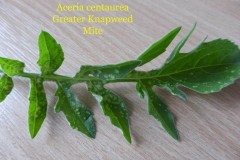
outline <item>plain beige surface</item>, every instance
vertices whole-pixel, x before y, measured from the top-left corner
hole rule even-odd
[[[218,93],[209,95],[201,95],[185,89],[189,99],[185,102],[176,97],[171,96],[168,92],[157,90],[176,117],[178,130],[181,138],[180,142],[174,140],[162,129],[161,124],[147,114],[146,100],[139,99],[135,91],[134,83],[122,83],[108,86],[124,99],[129,110],[132,137],[133,141],[131,145],[127,143],[119,130],[110,124],[109,119],[104,116],[96,101],[87,91],[84,84],[74,86],[73,91],[94,111],[97,128],[97,134],[96,139],[90,139],[69,127],[63,115],[54,113],[53,108],[56,101],[54,94],[56,88],[54,83],[45,83],[49,106],[47,117],[37,137],[32,141],[29,135],[27,122],[28,100],[29,81],[25,79],[14,78],[15,88],[11,94],[0,106],[0,160],[12,159],[51,160],[55,159],[84,160],[93,159],[114,160],[166,160],[240,160],[240,106],[239,102],[240,90],[240,81]],[[59,74],[73,75],[78,71],[81,64],[98,64],[115,63],[136,58],[145,48],[176,26],[183,26],[183,30],[176,39],[173,44],[177,43],[190,29],[194,22],[198,22],[197,29],[184,48],[184,52],[190,50],[208,34],[210,40],[220,37],[230,39],[240,46],[240,0],[151,0],[134,0],[130,1],[122,0],[104,0],[78,1],[87,4],[128,4],[134,17],[134,24],[93,25],[103,27],[105,34],[98,36],[82,35],[82,24],[53,24],[50,17],[56,13],[56,7],[59,1],[9,0],[0,0],[0,56],[17,59],[26,63],[26,72],[40,72],[36,62],[38,58],[38,50],[37,39],[41,30],[45,30],[51,33],[62,46],[65,52],[65,60],[62,67],[58,70]],[[171,45],[166,54],[142,68],[149,69],[160,66],[175,45]],[[85,15],[88,13],[65,13],[69,15]],[[104,13],[104,15],[111,15],[111,13]],[[77,1],[70,0],[73,3]]]

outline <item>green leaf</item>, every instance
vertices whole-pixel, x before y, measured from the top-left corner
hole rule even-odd
[[[188,53],[180,53],[181,49],[195,28],[195,24],[193,28],[189,33],[177,46],[169,57],[164,65],[159,69],[154,70],[146,72],[140,71],[133,71],[128,77],[134,78],[140,81],[136,87],[138,92],[143,96],[142,89],[148,96],[149,107],[153,107],[150,110],[150,114],[155,115],[154,117],[161,121],[163,125],[164,127],[172,137],[177,138],[177,132],[174,132],[175,128],[173,125],[173,119],[171,114],[165,117],[166,122],[168,116],[168,123],[164,124],[162,121],[164,119],[157,116],[155,116],[161,112],[165,113],[163,108],[166,108],[166,105],[161,102],[154,94],[151,89],[154,86],[158,86],[165,89],[169,90],[173,95],[176,95],[183,99],[187,98],[184,92],[179,89],[178,86],[183,86],[197,92],[206,94],[220,91],[223,88],[231,84],[240,77],[240,51],[238,47],[234,44],[228,40],[219,39],[209,42],[205,42],[204,43],[205,39],[194,49]]]
[[[46,96],[43,85],[43,80],[57,82],[58,88],[56,94],[58,101],[55,107],[56,112],[62,111],[65,115],[71,127],[80,131],[90,137],[95,137],[96,131],[92,112],[69,90],[73,84],[86,82],[88,86],[88,90],[95,96],[102,107],[104,114],[109,117],[113,125],[121,129],[125,138],[131,144],[131,138],[129,126],[127,109],[123,101],[120,97],[104,87],[107,83],[122,82],[137,82],[136,89],[140,97],[144,98],[145,94],[148,98],[148,108],[149,114],[159,121],[169,134],[175,139],[179,138],[177,130],[175,126],[173,116],[166,105],[157,94],[153,91],[153,87],[157,86],[167,90],[185,100],[188,96],[178,87],[184,87],[200,93],[206,94],[217,92],[230,85],[236,80],[240,78],[240,50],[237,45],[228,40],[219,39],[208,42],[205,42],[206,38],[198,45],[194,49],[187,53],[181,53],[181,50],[195,29],[196,25],[195,23],[190,32],[179,42],[166,61],[161,67],[150,71],[136,71],[135,68],[144,65],[163,53],[167,48],[182,28],[178,27],[173,30],[151,46],[145,51],[135,60],[117,64],[93,66],[88,65],[82,66],[80,72],[77,73],[75,77],[70,77],[54,74],[54,73],[61,65],[64,59],[64,54],[61,47],[49,33],[42,31],[39,37],[39,46],[40,54],[38,62],[42,72],[41,74],[27,73],[23,71],[25,64],[19,61],[0,57],[0,71],[3,75],[0,78],[0,102],[4,100],[11,91],[13,87],[12,75],[31,79],[31,89],[29,97],[30,102],[29,111],[29,129],[32,139],[36,136],[46,116],[47,108],[47,103]]]
[[[13,76],[18,75],[22,73],[23,73],[23,68],[24,70],[25,65],[24,63],[19,61],[5,58],[0,57],[0,66],[3,72],[10,76]]]
[[[178,27],[171,31],[161,39],[153,44],[136,59],[142,61],[141,65],[143,65],[151,61],[166,51],[167,48],[179,32],[181,29],[181,27]]]
[[[32,78],[31,81],[31,88],[29,98],[30,104],[28,112],[28,119],[29,131],[32,138],[34,138],[37,134],[41,127],[43,122],[46,117],[47,109],[47,101],[45,92],[43,84],[43,79],[39,78]]]
[[[178,44],[172,52],[168,59],[166,60],[166,64],[167,63],[172,60],[173,56],[174,58],[176,54],[179,53],[182,48],[189,38],[195,29],[196,27],[196,23],[195,23],[191,30]]]
[[[137,85],[141,85],[141,87],[147,95],[148,97],[148,110],[150,115],[151,115],[159,121],[160,121],[162,125],[166,130],[173,138],[178,140],[179,136],[178,137],[178,132],[175,126],[174,122],[174,118],[172,114],[168,109],[168,108],[157,95],[153,92],[151,84],[150,87],[147,82],[148,81],[141,81],[137,83],[139,84]]]
[[[199,47],[195,50],[189,53],[178,53],[167,63],[159,70],[152,71],[147,75],[154,77],[153,83],[156,85],[164,86],[172,90],[176,89],[179,86],[183,86],[193,90],[197,92],[206,94],[215,92],[219,92],[223,88],[231,84],[240,77],[240,51],[238,47],[228,40],[223,40],[219,39],[206,43],[204,43]]]
[[[65,115],[70,125],[73,129],[76,129],[89,137],[94,138],[96,133],[96,131],[93,117],[93,113],[78,99],[76,95],[73,94],[70,90],[70,84],[62,82],[58,82],[58,89],[55,95],[59,98],[57,103],[55,107],[55,111],[58,112],[62,111]]]
[[[144,98],[145,96],[141,83],[137,83],[136,86],[136,90],[140,98]]]
[[[131,143],[131,137],[129,129],[127,109],[123,101],[119,96],[104,88],[104,84],[100,81],[88,81],[88,89],[96,98],[102,107],[104,114],[110,118],[112,124],[121,129],[123,133],[124,136],[129,143]]]
[[[182,91],[177,88],[177,86],[171,83],[166,83],[160,80],[158,80],[154,82],[153,83],[161,88],[168,90],[171,94],[177,96],[183,100],[186,100],[187,98],[186,94]],[[148,83],[152,83],[152,81],[151,81]]]
[[[183,46],[195,28],[195,24],[193,28],[190,32],[177,46],[169,57],[165,64],[159,69],[154,70],[147,72],[132,72],[131,77],[137,77],[140,79],[148,80],[148,84],[155,85],[168,90],[174,95],[176,95],[186,100],[186,95],[182,91],[178,89],[178,86],[183,86],[200,93],[208,94],[209,93],[218,92],[225,87],[231,84],[240,77],[240,52],[239,47],[228,40],[219,39],[209,42],[202,42],[193,50],[188,53],[180,53],[180,50]]]
[[[5,74],[3,74],[0,78],[0,102],[2,102],[10,93],[11,92],[14,85],[11,77],[10,77]]]
[[[77,73],[75,77],[80,77],[88,75],[90,77],[92,77],[100,79],[105,81],[110,80],[121,78],[125,77],[127,75],[138,66],[141,64],[141,61],[135,60],[131,61],[128,61],[123,63],[106,65],[102,66],[94,66],[86,65],[82,66],[79,73]]]
[[[109,116],[110,120],[111,120],[112,124],[121,129],[123,132],[124,137],[126,138],[129,143],[131,143],[131,138],[129,128],[127,112],[126,106],[120,97],[108,90],[104,88],[104,84],[108,82],[106,81],[117,79],[124,78],[138,66],[141,64],[141,61],[136,60],[134,61],[130,61],[118,64],[112,64],[104,66],[82,66],[80,72],[76,74],[75,78],[76,77],[80,78],[83,77],[93,78],[93,80],[89,79],[87,82],[88,86],[88,90],[96,97],[102,107],[103,111],[105,115]]]
[[[64,59],[64,54],[61,45],[57,43],[55,39],[48,33],[44,31],[42,31],[39,37],[38,43],[39,45],[39,50],[40,54],[38,62],[37,62],[40,67],[43,74],[53,74],[61,65]]]

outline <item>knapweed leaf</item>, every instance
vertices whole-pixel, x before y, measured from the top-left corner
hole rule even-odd
[[[64,54],[61,45],[57,43],[57,41],[48,33],[44,31],[42,31],[39,37],[38,43],[39,47],[39,58],[38,62],[37,62],[40,67],[43,74],[51,74],[55,72],[61,65],[64,59]]]
[[[167,48],[177,35],[181,29],[181,27],[177,27],[171,31],[161,39],[153,44],[136,59],[142,61],[141,65],[143,65],[151,61],[166,51]]]
[[[136,76],[140,79],[148,80],[148,84],[155,85],[168,90],[174,95],[176,95],[183,99],[187,98],[184,92],[177,88],[180,86],[183,86],[200,93],[206,94],[216,92],[218,92],[225,87],[231,84],[240,77],[240,50],[237,45],[228,40],[219,39],[208,42],[204,42],[206,38],[194,49],[187,53],[180,53],[181,49],[195,28],[195,24],[192,29],[187,35],[177,46],[164,64],[160,69],[153,70],[148,72],[142,72],[138,71],[132,72],[131,77]]]
[[[0,102],[4,101],[5,98],[9,95],[12,90],[13,86],[14,86],[12,78],[5,74],[4,74],[0,76]]]
[[[219,92],[223,88],[231,84],[240,77],[240,52],[239,47],[227,40],[218,39],[210,42],[204,43],[199,47],[195,50],[189,53],[178,53],[174,56],[170,62],[165,64],[161,69],[153,71],[147,74],[154,76],[153,83],[160,86],[164,86],[170,89],[174,93],[181,96],[181,92],[176,88],[179,86],[183,86],[200,93],[209,94],[207,93]]]
[[[128,116],[127,108],[126,107],[123,101],[119,96],[108,90],[103,86],[104,84],[100,81],[90,81],[86,84],[88,84],[88,90],[95,96],[97,100],[100,104],[105,115],[108,116],[109,116],[111,123],[122,130],[124,136],[129,143],[131,143],[131,137],[129,129]]]
[[[82,66],[79,73],[77,73],[75,77],[79,77],[86,76],[97,78],[105,81],[110,80],[121,78],[125,77],[127,75],[138,66],[141,64],[141,61],[137,60],[132,60],[134,61],[128,61],[123,63],[106,65],[104,66],[96,66],[86,65]]]
[[[66,117],[70,125],[73,129],[76,129],[89,137],[94,138],[96,134],[95,123],[94,124],[93,114],[78,98],[77,96],[70,91],[70,84],[69,84],[65,82],[58,82],[58,89],[56,93],[56,96],[58,96],[58,101],[55,107],[55,112],[59,112],[62,111]]]
[[[95,137],[96,131],[92,112],[79,100],[77,96],[70,91],[71,86],[78,83],[87,83],[88,89],[97,99],[101,106],[105,115],[109,117],[112,124],[119,128],[128,142],[131,143],[131,138],[128,120],[128,114],[127,109],[122,99],[117,95],[111,91],[105,88],[105,84],[120,82],[132,82],[136,83],[136,91],[142,99],[146,95],[148,99],[148,108],[149,114],[159,121],[160,121],[163,127],[173,138],[178,139],[179,135],[174,122],[174,118],[167,106],[153,90],[155,86],[165,89],[185,100],[188,96],[178,87],[184,87],[200,93],[207,94],[221,91],[223,88],[228,86],[236,80],[240,78],[240,48],[229,40],[218,39],[205,43],[206,37],[202,42],[189,52],[183,54],[181,50],[184,46],[196,27],[196,23],[191,30],[177,45],[165,62],[159,68],[148,71],[139,71],[135,69],[151,61],[166,51],[167,48],[177,35],[182,27],[177,27],[147,49],[135,60],[125,62],[117,64],[101,65],[86,65],[82,66],[80,71],[73,77],[59,75],[54,73],[61,65],[64,59],[64,54],[62,48],[50,34],[44,31],[41,32],[38,42],[39,46],[39,57],[38,64],[41,69],[42,74],[29,73],[23,72],[25,64],[19,61],[0,57],[0,72],[2,76],[0,78],[0,102],[4,100],[11,91],[13,87],[12,75],[31,79],[31,89],[29,97],[30,102],[29,113],[29,129],[32,139],[36,136],[46,116],[47,106],[46,96],[43,85],[43,81],[52,81],[57,83],[58,89],[56,93],[58,97],[58,101],[54,108],[56,112],[62,111],[65,115],[71,127],[80,131],[91,138]]]
[[[43,79],[39,78],[32,78],[30,84],[31,82],[31,87],[30,91],[29,100],[30,103],[28,113],[28,119],[29,131],[32,138],[34,138],[37,134],[41,127],[43,122],[46,117],[47,109],[47,101],[45,92],[43,84]]]
[[[148,85],[148,82],[146,81],[142,81],[138,82],[138,85],[141,85],[141,87],[145,93],[148,97],[148,111],[150,115],[151,115],[159,121],[160,121],[163,127],[173,138],[178,140],[179,136],[178,137],[178,132],[175,126],[173,114],[169,111],[167,105],[160,99],[158,95],[156,95],[152,89],[152,85]]]
[[[209,94],[207,93],[219,92],[223,88],[231,84],[240,77],[240,51],[238,47],[234,44],[228,40],[219,39],[209,42],[202,42],[194,49],[188,53],[180,53],[181,49],[195,28],[195,24],[193,28],[189,33],[177,46],[162,67],[158,69],[146,72],[140,71],[133,71],[129,77],[138,77],[139,81],[136,87],[137,90],[140,95],[144,95],[143,90],[148,96],[148,100],[149,106],[153,109],[149,109],[149,113],[162,122],[163,126],[168,132],[171,136],[177,139],[178,135],[173,121],[173,116],[168,110],[164,110],[166,106],[154,93],[151,89],[154,86],[158,86],[165,89],[169,90],[173,95],[176,95],[185,100],[187,97],[184,92],[179,89],[178,86],[183,86],[190,89],[200,93]],[[155,116],[160,113],[160,109],[164,113],[164,111],[169,112],[169,114],[165,114],[159,116]],[[159,117],[165,115],[165,122],[168,118],[168,123],[163,122],[163,118]]]
[[[0,67],[3,72],[10,76],[13,76],[18,75],[22,73],[23,73],[23,68],[24,70],[25,65],[24,63],[17,60],[14,60],[0,57]]]

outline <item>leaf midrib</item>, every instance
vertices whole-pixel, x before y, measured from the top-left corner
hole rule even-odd
[[[198,69],[202,69],[210,67],[225,66],[231,67],[233,65],[240,65],[240,61],[239,63],[230,63],[211,65],[205,66],[192,68],[184,70],[177,72],[169,73],[167,74],[148,76],[149,73],[147,72],[141,72],[145,75],[136,75],[141,71],[136,71],[133,75],[129,74],[129,77],[121,78],[117,78],[112,80],[108,80],[106,83],[125,82],[136,82],[140,80],[156,79],[159,78],[166,77],[181,73]],[[56,74],[50,75],[45,75],[30,73],[24,73],[26,72],[19,74],[18,76],[30,78],[42,78],[47,81],[56,81],[54,82],[61,81],[67,81],[72,83],[70,84],[73,84],[81,82],[86,82],[93,81],[97,80],[98,81],[103,79],[99,79],[92,77],[73,77],[61,76]],[[0,72],[1,74],[1,70]]]
[[[177,72],[175,72],[167,74],[160,75],[154,76],[150,76],[145,78],[141,78],[141,77],[137,79],[152,79],[171,76],[173,75],[178,74],[185,72],[194,70],[198,69],[202,69],[212,67],[223,66],[228,65],[229,68],[230,65],[234,65],[236,63],[227,63],[225,64],[210,65],[201,67],[192,68],[184,70]],[[137,78],[133,78],[131,79],[135,79]]]

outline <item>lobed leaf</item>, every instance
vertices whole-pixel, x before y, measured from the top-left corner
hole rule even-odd
[[[0,78],[0,102],[4,101],[5,98],[9,95],[12,90],[13,86],[14,86],[12,78],[5,74],[3,74]]]
[[[44,120],[45,120],[47,111],[47,101],[45,91],[43,85],[43,79],[39,78],[32,78],[31,81],[31,88],[29,98],[30,103],[28,113],[28,119],[29,131],[32,138],[34,138],[37,134],[41,127]]]
[[[181,27],[177,27],[171,31],[161,39],[153,44],[136,59],[142,61],[141,66],[151,61],[166,51],[167,48],[179,32],[181,29]]]
[[[108,90],[104,88],[103,83],[104,82],[98,81],[88,81],[88,89],[96,98],[100,104],[103,110],[104,114],[110,118],[112,124],[121,129],[123,133],[124,136],[129,143],[131,143],[131,137],[129,129],[127,109],[123,101],[119,96]]]
[[[65,115],[70,125],[73,129],[76,129],[89,137],[94,138],[96,133],[96,131],[93,117],[93,113],[78,99],[76,95],[73,94],[70,90],[70,84],[62,82],[58,82],[58,89],[56,93],[56,96],[58,96],[58,101],[55,107],[55,111],[58,112],[62,111]]]
[[[177,46],[169,57],[164,65],[160,69],[154,70],[147,72],[133,72],[131,76],[137,76],[141,79],[148,80],[148,84],[160,86],[159,87],[168,89],[173,95],[177,95],[183,99],[186,99],[186,95],[176,87],[183,86],[193,90],[197,92],[206,94],[220,91],[223,88],[231,84],[240,77],[240,51],[239,47],[228,40],[217,39],[213,41],[207,42],[201,42],[195,49],[188,53],[180,53],[180,50],[183,46],[194,29],[195,25],[190,32]]]
[[[102,107],[104,114],[109,117],[113,125],[121,129],[125,138],[131,144],[131,137],[129,127],[127,109],[123,101],[120,97],[104,87],[105,84],[112,82],[137,82],[136,89],[140,97],[144,98],[145,94],[148,98],[148,108],[149,114],[156,118],[173,138],[178,139],[178,133],[174,123],[174,119],[172,114],[168,109],[166,105],[152,89],[155,86],[169,90],[174,95],[176,95],[183,99],[187,98],[184,92],[177,87],[182,86],[200,93],[206,94],[216,92],[231,84],[240,77],[240,50],[238,46],[228,40],[217,39],[209,42],[205,42],[206,38],[190,52],[186,53],[181,53],[182,48],[190,37],[196,26],[196,23],[192,29],[177,45],[161,68],[149,71],[135,71],[136,67],[144,65],[163,53],[179,32],[181,28],[177,27],[151,46],[138,57],[137,60],[129,61],[123,63],[100,66],[94,66],[86,65],[82,66],[80,71],[72,78],[53,74],[61,65],[64,59],[64,54],[61,47],[49,33],[42,31],[39,37],[39,46],[40,54],[38,62],[43,75],[23,72],[25,64],[19,61],[0,57],[0,72],[4,72],[0,79],[0,102],[4,100],[11,91],[13,87],[13,82],[11,76],[19,76],[31,78],[31,88],[29,98],[30,104],[28,113],[29,115],[29,129],[31,137],[34,138],[38,132],[46,116],[47,108],[47,103],[46,96],[43,85],[43,80],[49,80],[57,82],[58,88],[56,94],[58,101],[55,107],[56,112],[62,111],[65,115],[71,127],[80,131],[91,138],[95,137],[96,131],[92,112],[70,91],[71,83],[86,82],[88,86],[88,90],[95,96]]]
[[[60,44],[58,44],[56,40],[48,33],[44,31],[42,31],[39,37],[38,43],[39,45],[39,58],[38,62],[37,62],[40,67],[43,74],[53,74],[61,65],[64,59],[64,53]]]
[[[14,60],[0,57],[0,67],[4,73],[5,73],[9,76],[13,76],[18,75],[22,73],[23,73],[23,68],[24,70],[25,65],[24,63],[17,60]]]
[[[228,40],[222,40],[220,39],[205,43],[205,39],[194,49],[188,53],[180,53],[181,49],[195,28],[196,25],[194,25],[193,29],[189,32],[187,36],[181,40],[167,60],[165,64],[159,69],[154,70],[147,72],[137,71],[133,71],[128,77],[139,79],[139,83],[137,84],[136,88],[139,94],[143,96],[144,95],[143,91],[148,94],[148,98],[149,106],[153,109],[149,109],[150,114],[155,115],[154,117],[161,121],[164,127],[169,133],[173,137],[177,140],[177,133],[175,129],[173,121],[172,114],[168,113],[169,114],[163,113],[168,111],[164,109],[167,106],[161,102],[152,91],[151,88],[155,85],[168,90],[174,95],[176,95],[185,100],[187,97],[184,92],[177,88],[180,86],[183,86],[188,88],[197,92],[206,94],[220,91],[223,88],[231,84],[240,77],[240,51],[238,47],[234,44]],[[165,115],[165,122],[163,122],[163,118],[159,118],[164,115]],[[163,115],[155,116],[160,114],[164,114]]]
[[[173,91],[179,86],[183,86],[188,88],[197,92],[206,94],[220,91],[223,88],[231,84],[240,77],[240,51],[238,47],[228,40],[223,40],[220,39],[205,43],[204,43],[199,47],[195,50],[189,53],[178,53],[173,57],[171,61],[165,64],[161,69],[153,71],[147,74],[155,77],[153,84],[164,86],[168,88]]]

